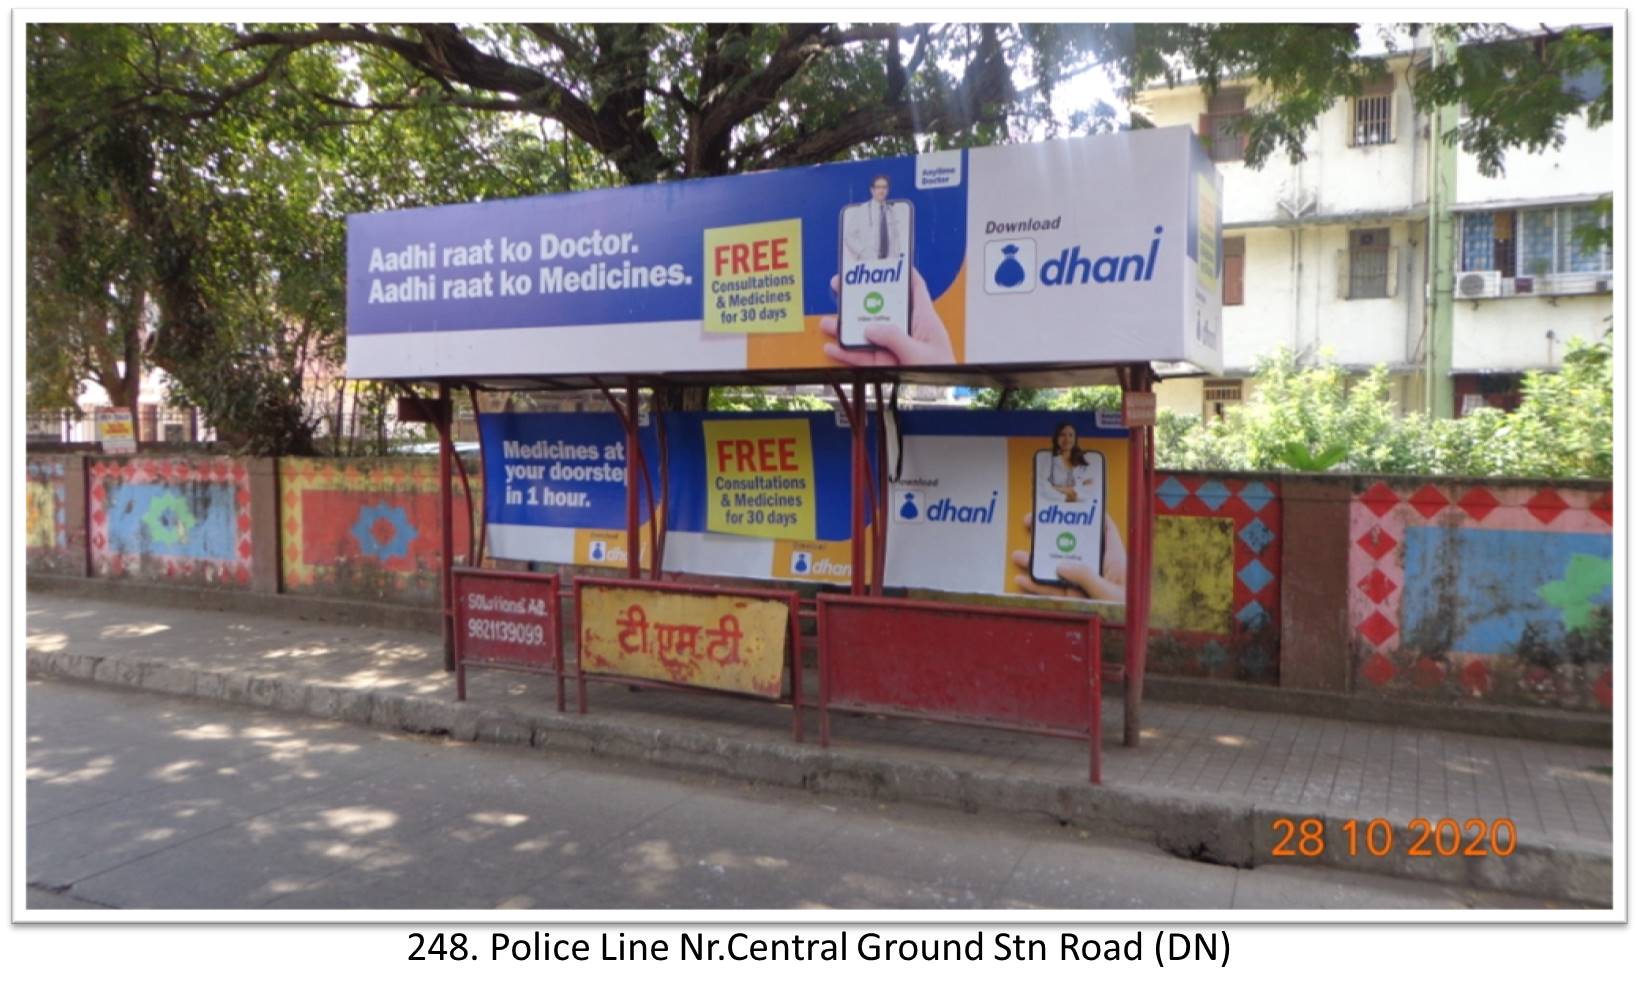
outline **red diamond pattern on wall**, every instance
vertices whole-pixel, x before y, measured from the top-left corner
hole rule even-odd
[[[1499,501],[1488,489],[1481,487],[1475,487],[1467,492],[1458,500],[1457,505],[1476,522],[1480,522],[1500,505]]]
[[[1378,482],[1360,496],[1360,501],[1377,516],[1381,517],[1394,508],[1400,501],[1400,496],[1384,483]]]
[[[1544,524],[1549,524],[1561,514],[1568,506],[1560,494],[1554,488],[1544,488],[1530,499],[1525,506],[1532,515]]]
[[[1430,519],[1449,505],[1449,499],[1433,485],[1429,484],[1422,487],[1410,497],[1409,502],[1425,519]]]
[[[1397,632],[1397,627],[1380,612],[1375,612],[1358,626],[1358,631],[1374,644],[1381,645]]]
[[[1490,672],[1484,661],[1478,659],[1474,659],[1461,669],[1459,677],[1462,686],[1472,695],[1482,697],[1490,692],[1492,684]]]
[[[1371,573],[1361,580],[1358,587],[1373,603],[1379,604],[1397,589],[1397,584],[1379,569],[1373,569]]]
[[[1445,668],[1442,663],[1431,658],[1423,657],[1412,668],[1412,680],[1416,687],[1426,690],[1438,687],[1445,682]]]
[[[1613,524],[1613,492],[1606,492],[1594,500],[1588,508],[1591,512],[1607,524]]]
[[[1394,549],[1397,545],[1396,541],[1383,530],[1377,527],[1373,527],[1356,541],[1359,547],[1374,559],[1380,559]]]
[[[1367,663],[1362,670],[1362,676],[1374,685],[1379,687],[1388,684],[1396,675],[1396,669],[1390,660],[1381,654],[1375,654]]]

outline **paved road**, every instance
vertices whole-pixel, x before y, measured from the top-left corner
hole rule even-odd
[[[1184,861],[1137,842],[1096,840],[1056,824],[818,796],[589,758],[420,738],[214,703],[72,684],[30,681],[27,693],[27,894],[30,908],[284,908],[449,909],[482,908],[1327,908],[1540,906],[1534,901],[1332,870],[1266,867],[1248,871]]]

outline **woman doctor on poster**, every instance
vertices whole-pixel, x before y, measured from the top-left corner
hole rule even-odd
[[[1029,550],[1013,550],[1010,560],[1020,572],[1013,579],[1018,590],[1039,595],[1083,597],[1106,601],[1122,601],[1125,597],[1127,563],[1124,542],[1112,516],[1105,514],[1102,571],[1081,562],[1062,565],[1058,572],[1063,585],[1042,584],[1031,577],[1031,555]],[[1072,424],[1065,422],[1058,425],[1054,433],[1052,451],[1038,454],[1037,461],[1047,461],[1046,473],[1042,473],[1038,462],[1036,477],[1040,500],[1079,502],[1092,500],[1092,492],[1098,485],[1090,461],[1078,444],[1078,435]],[[1026,531],[1034,529],[1033,516],[1025,514],[1024,521]]]
[[[1072,424],[1065,422],[1058,425],[1054,433],[1052,453],[1040,455],[1049,461],[1047,473],[1036,475],[1042,486],[1042,498],[1078,502],[1090,499],[1082,497],[1095,482],[1089,460],[1078,444],[1078,435]]]

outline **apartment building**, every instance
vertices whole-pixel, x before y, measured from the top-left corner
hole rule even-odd
[[[1170,409],[1212,417],[1249,396],[1257,359],[1286,346],[1304,363],[1326,356],[1361,374],[1381,363],[1392,373],[1392,396],[1405,412],[1423,408],[1428,354],[1428,240],[1431,133],[1429,117],[1414,108],[1409,85],[1430,52],[1408,48],[1387,60],[1387,73],[1362,93],[1327,110],[1304,141],[1305,160],[1295,163],[1278,153],[1259,170],[1247,167],[1233,121],[1264,96],[1256,81],[1226,83],[1210,96],[1199,83],[1149,89],[1139,95],[1136,108],[1157,126],[1191,125],[1203,136],[1224,177],[1224,378],[1163,381],[1158,402]],[[1536,154],[1510,150],[1502,176],[1484,177],[1473,158],[1457,150],[1453,197],[1455,290],[1451,376],[1454,416],[1481,406],[1512,407],[1525,371],[1557,368],[1569,339],[1602,336],[1613,314],[1612,263],[1608,250],[1585,250],[1574,236],[1577,226],[1601,223],[1596,201],[1612,193],[1620,159],[1613,127],[1591,129],[1580,119],[1567,122],[1564,147]],[[1603,80],[1591,74],[1564,84],[1598,92]]]

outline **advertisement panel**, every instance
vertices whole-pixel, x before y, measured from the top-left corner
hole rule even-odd
[[[890,426],[886,584],[911,588],[1120,601],[1124,598],[1127,513],[1127,436],[1105,412],[913,411],[900,414]],[[643,448],[656,489],[666,482],[656,508],[667,528],[664,569],[702,574],[846,584],[851,580],[851,434],[832,412],[777,415],[674,413],[663,416],[668,464],[663,479],[657,463],[658,427],[643,429]],[[491,550],[498,558],[617,567],[625,563],[624,433],[613,414],[532,414],[482,415]]]
[[[557,666],[559,611],[556,576],[458,570],[453,574],[456,621],[457,659],[463,664],[490,664],[549,671]]]
[[[1221,179],[1188,128],[1168,128],[1021,145],[961,150],[567,194],[351,216],[348,229],[348,376],[373,378],[823,370],[858,365],[959,371],[962,366],[1080,366],[1153,360],[1220,372]]]

